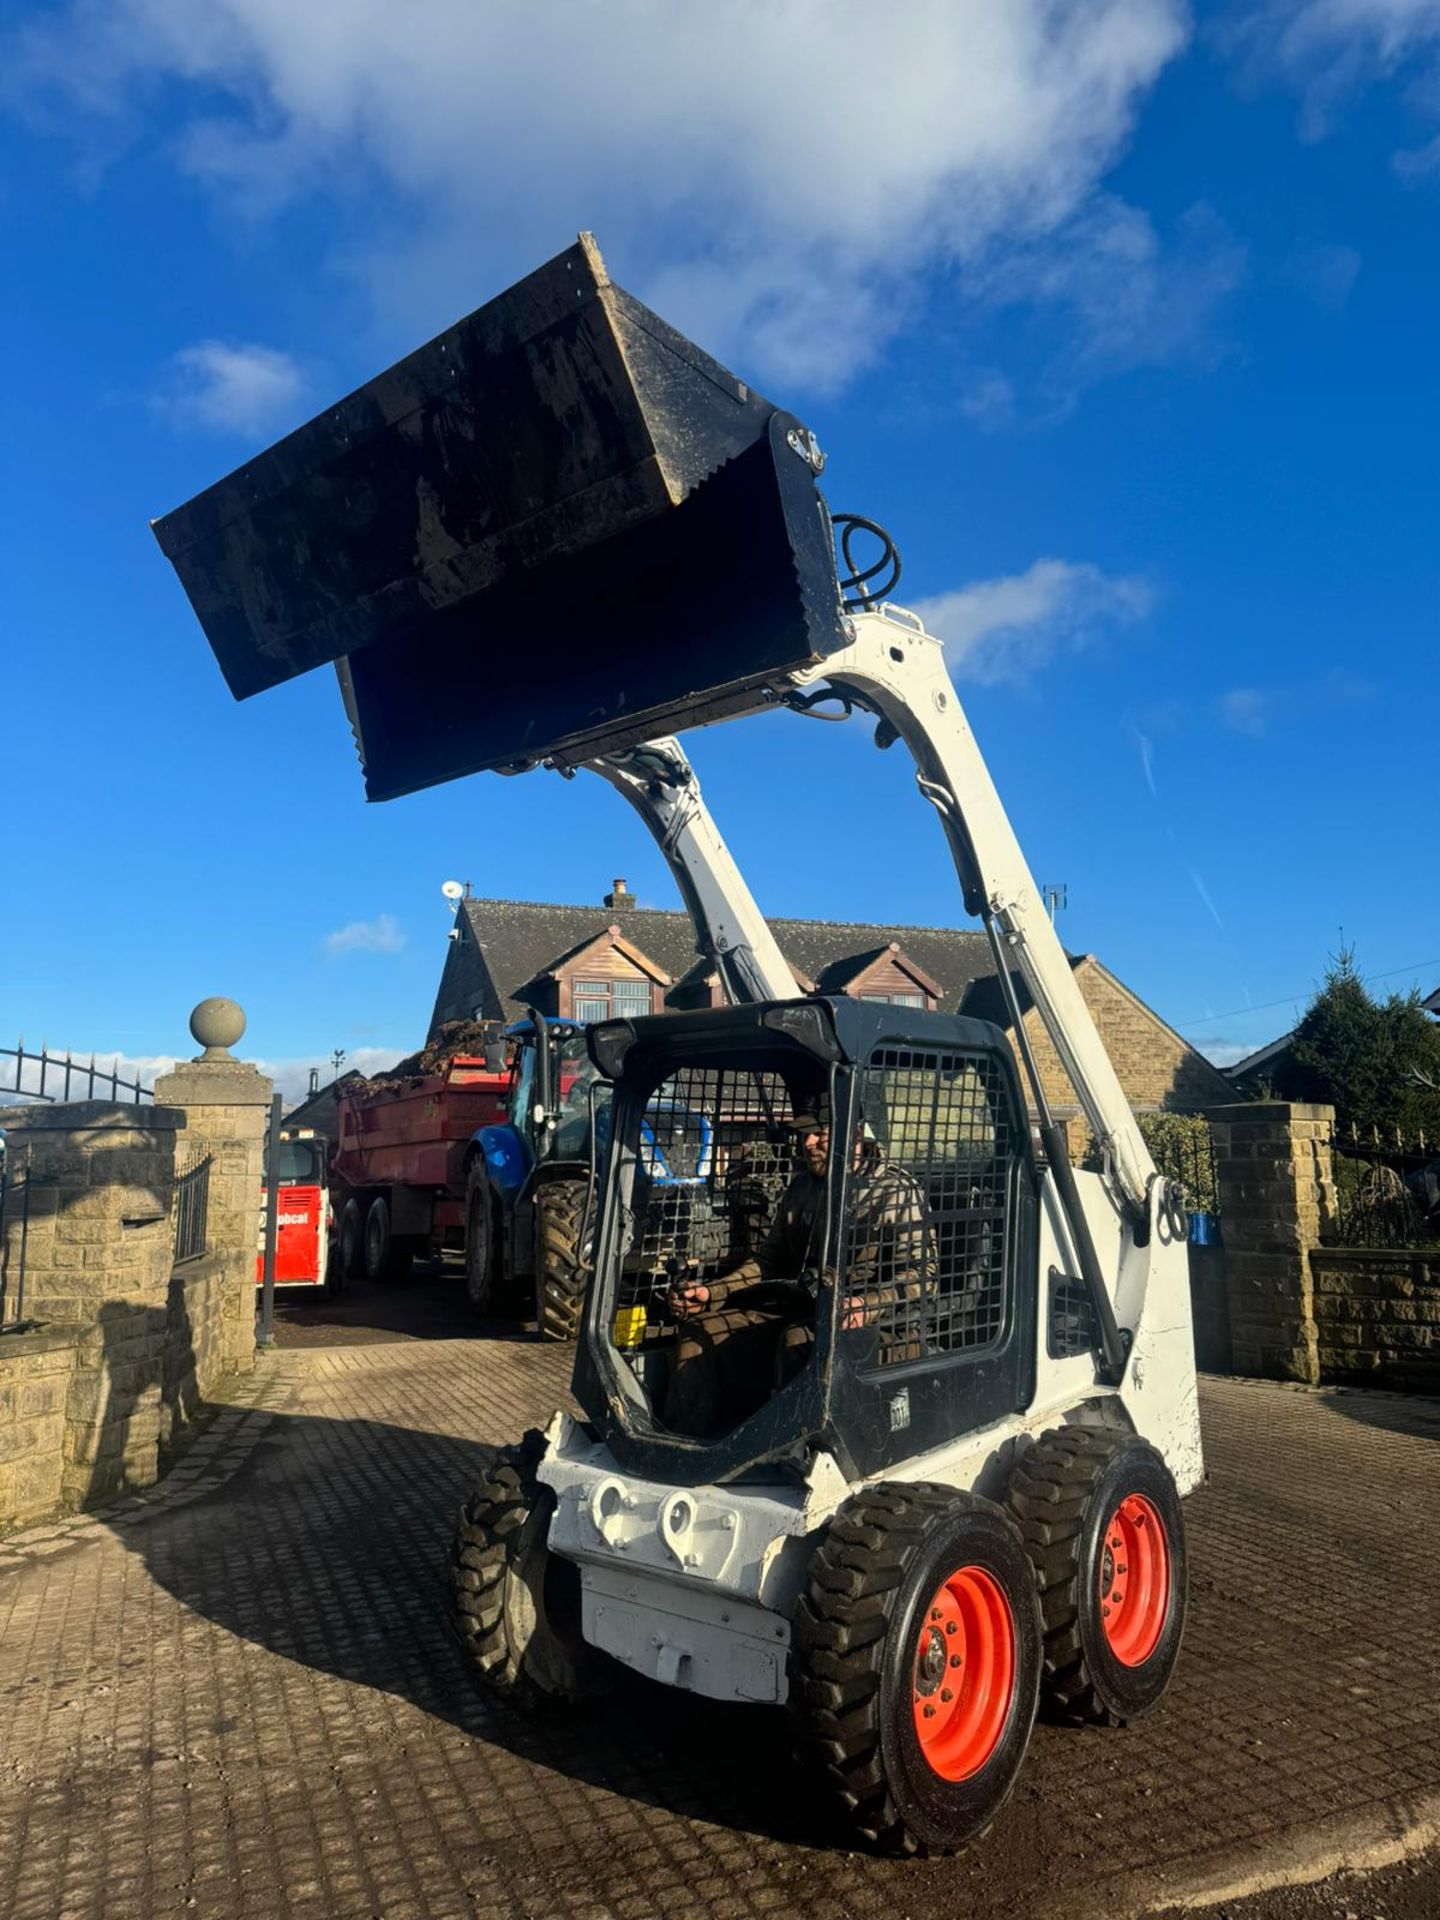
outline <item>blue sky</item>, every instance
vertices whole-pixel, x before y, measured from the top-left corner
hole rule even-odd
[[[1061,929],[1222,1060],[1283,1031],[1343,935],[1380,986],[1440,985],[1440,921],[1426,847],[1435,798],[1437,321],[1440,317],[1440,7],[1435,0],[1253,0],[1186,10],[1177,0],[914,0],[876,16],[857,0],[735,0],[726,15],[647,0],[515,4],[138,0],[49,6],[0,8],[0,332],[6,381],[0,583],[5,812],[0,1031],[152,1062],[186,1050],[185,1014],[203,994],[231,993],[251,1015],[245,1050],[295,1076],[339,1047],[363,1064],[420,1042],[446,945],[445,878],[497,895],[596,902],[618,873],[650,904],[675,904],[663,867],[625,805],[598,782],[483,777],[368,807],[333,688],[320,675],[235,706],[146,524],[592,227],[615,276],[813,426],[829,454],[828,497],[890,526],[907,563],[900,598],[926,608],[1038,879],[1067,885]],[[938,832],[896,754],[876,755],[864,733],[775,716],[691,739],[708,796],[764,908],[777,914],[957,924],[960,902]]]

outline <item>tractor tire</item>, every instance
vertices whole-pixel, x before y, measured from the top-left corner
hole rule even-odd
[[[383,1194],[373,1197],[365,1215],[363,1247],[363,1268],[366,1279],[373,1282],[404,1279],[409,1276],[414,1256],[414,1241],[392,1235],[389,1203]]]
[[[578,1334],[583,1306],[587,1273],[580,1256],[580,1241],[587,1197],[586,1180],[558,1179],[536,1189],[534,1204],[535,1232],[535,1278],[537,1330],[543,1339],[559,1342],[574,1339]]]
[[[891,1853],[955,1852],[983,1834],[1009,1795],[1028,1747],[1036,1711],[1041,1665],[1041,1631],[1033,1573],[1017,1525],[1003,1509],[973,1494],[925,1484],[883,1483],[858,1494],[840,1508],[811,1557],[807,1591],[797,1605],[791,1654],[790,1706],[799,1760],[823,1779],[849,1827],[875,1847]]]
[[[466,1291],[469,1305],[478,1318],[491,1318],[504,1311],[503,1289],[500,1283],[501,1237],[496,1229],[494,1200],[483,1160],[477,1155],[467,1171],[464,1254]]]
[[[1013,1472],[1006,1500],[1020,1523],[1038,1583],[1044,1635],[1043,1701],[1049,1714],[1068,1722],[1119,1725],[1142,1716],[1158,1703],[1173,1673],[1183,1634],[1187,1595],[1187,1558],[1180,1498],[1163,1459],[1151,1445],[1119,1429],[1077,1425],[1045,1433],[1021,1457]]]
[[[352,1194],[347,1199],[342,1210],[339,1233],[339,1264],[343,1280],[356,1280],[364,1275],[364,1211],[361,1197]]]
[[[486,1686],[524,1711],[548,1701],[580,1699],[606,1690],[617,1672],[605,1654],[587,1644],[580,1633],[581,1597],[579,1568],[548,1551],[547,1534],[555,1503],[553,1491],[537,1482],[536,1471],[544,1450],[544,1435],[531,1429],[517,1446],[481,1449],[485,1459],[473,1491],[461,1510],[448,1564],[453,1624],[469,1662]]]

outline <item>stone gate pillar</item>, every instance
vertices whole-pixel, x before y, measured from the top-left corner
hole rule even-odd
[[[247,1022],[239,1005],[227,999],[213,998],[201,1001],[190,1016],[190,1031],[203,1050],[197,1057],[156,1080],[155,1101],[184,1110],[186,1153],[209,1153],[212,1160],[209,1182],[207,1238],[210,1255],[224,1261],[222,1371],[243,1372],[252,1369],[255,1349],[255,1265],[262,1198],[263,1150],[274,1083],[253,1065],[233,1057],[229,1049],[241,1039]]]
[[[1209,1110],[1219,1190],[1234,1371],[1238,1373],[1318,1384],[1321,1377],[1309,1255],[1334,1213],[1334,1187],[1330,1138],[1335,1112],[1330,1106],[1272,1102],[1229,1105]]]

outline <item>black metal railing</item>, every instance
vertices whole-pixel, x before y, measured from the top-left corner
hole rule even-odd
[[[0,1047],[0,1098],[8,1093],[51,1102],[101,1098],[138,1103],[154,1099],[153,1089],[120,1075],[118,1055],[110,1068],[100,1066],[93,1052],[88,1061],[75,1059],[69,1050],[62,1055],[49,1050],[43,1041],[39,1050],[27,1049],[22,1037],[15,1048]]]
[[[22,1330],[25,1325],[25,1273],[30,1227],[30,1171],[28,1146],[0,1154],[0,1334]]]
[[[208,1192],[212,1159],[208,1153],[182,1167],[177,1174],[174,1207],[174,1264],[201,1257],[207,1250]]]
[[[1161,1175],[1183,1187],[1192,1219],[1191,1240],[1205,1240],[1211,1229],[1197,1222],[1218,1223],[1221,1209],[1211,1124],[1203,1116],[1165,1112],[1141,1112],[1136,1115],[1137,1124]]]
[[[1334,1219],[1325,1234],[1326,1243],[1343,1246],[1404,1248],[1440,1245],[1440,1143],[1428,1141],[1423,1131],[1410,1136],[1373,1128],[1368,1133],[1352,1128],[1332,1132],[1331,1146],[1335,1191]]]

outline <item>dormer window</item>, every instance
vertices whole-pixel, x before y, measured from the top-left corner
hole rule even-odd
[[[573,1017],[583,1023],[645,1016],[657,1010],[654,987],[648,979],[606,979],[592,978],[575,978],[571,984]]]
[[[925,994],[918,992],[899,991],[887,992],[865,991],[856,996],[864,1002],[919,1008],[923,1009],[934,1004]]]

